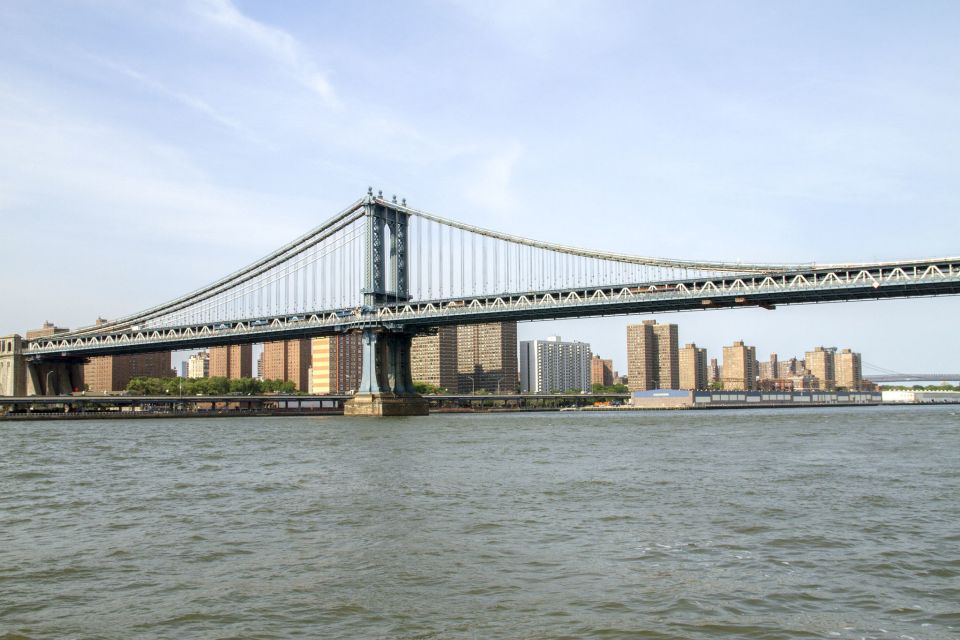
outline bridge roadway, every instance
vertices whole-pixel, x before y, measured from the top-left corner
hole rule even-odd
[[[90,333],[36,339],[25,343],[24,356],[37,359],[176,350],[321,336],[373,327],[422,332],[441,325],[482,323],[511,320],[516,321],[750,307],[774,308],[779,305],[950,295],[960,294],[960,257],[858,266],[852,269],[816,268],[767,275],[747,274],[635,284],[623,284],[417,301],[386,300],[366,313],[345,315],[344,310],[328,310],[294,316],[284,315],[160,328],[127,327],[101,334]]]

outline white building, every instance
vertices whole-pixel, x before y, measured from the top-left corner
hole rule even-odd
[[[887,403],[960,403],[960,392],[956,391],[905,390],[882,390],[882,402]]]
[[[187,362],[187,378],[204,378],[209,377],[209,352],[203,351],[190,356]]]
[[[521,393],[542,393],[561,392],[570,390],[591,391],[591,349],[589,343],[577,342],[562,342],[559,336],[553,336],[543,340],[520,341],[519,345],[520,351],[520,375]]]

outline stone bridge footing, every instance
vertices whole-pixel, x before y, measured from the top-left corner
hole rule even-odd
[[[424,416],[429,414],[429,403],[416,392],[413,386],[410,365],[410,349],[413,335],[402,331],[392,331],[381,327],[362,329],[362,371],[360,385],[355,396],[344,404],[344,415],[380,417],[395,416]]]

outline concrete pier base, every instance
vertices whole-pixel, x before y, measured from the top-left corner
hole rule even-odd
[[[351,416],[388,417],[393,416],[424,416],[429,415],[429,405],[427,400],[420,396],[414,395],[397,396],[393,394],[373,393],[358,393],[355,397],[345,402],[344,407],[344,416]]]
[[[362,366],[361,379],[356,396],[344,403],[344,415],[380,417],[397,416],[429,416],[429,406],[427,401],[414,390],[410,370],[410,348],[412,336],[401,331],[388,331],[381,328],[365,328],[362,334]]]
[[[83,366],[74,359],[65,359],[61,361],[27,362],[26,395],[51,396],[66,394],[82,389],[83,379]]]

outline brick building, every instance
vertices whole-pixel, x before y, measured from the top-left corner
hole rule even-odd
[[[444,326],[439,328],[435,334],[418,336],[414,337],[411,344],[411,375],[414,382],[432,385],[455,394],[458,390],[457,326]]]
[[[311,361],[309,392],[317,394],[337,394],[352,393],[359,387],[362,370],[362,335],[359,331],[310,339]]]
[[[679,357],[677,325],[673,324],[660,325],[654,319],[627,326],[627,344],[629,390],[672,389],[679,389]]]
[[[517,323],[513,321],[471,325],[462,325],[457,327],[457,372],[459,393],[470,393],[483,390],[492,393],[515,393],[518,385],[518,352]]]
[[[308,374],[311,366],[311,349],[310,338],[268,342],[263,344],[262,361],[262,375],[264,380],[279,380],[293,382],[296,390],[301,391],[307,391],[309,384]]]
[[[743,341],[736,341],[730,346],[723,347],[723,363],[721,377],[723,390],[757,390],[757,365],[755,347],[745,345]]]
[[[229,379],[252,378],[252,345],[245,344],[243,345],[236,345],[212,347],[209,350],[209,377],[224,377]]]

